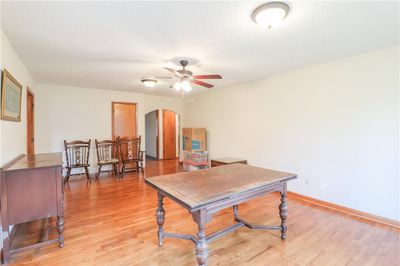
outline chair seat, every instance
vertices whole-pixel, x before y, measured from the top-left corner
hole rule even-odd
[[[75,168],[88,167],[91,165],[89,164],[78,164],[74,165],[66,166],[66,168]]]
[[[101,160],[100,159],[99,164],[106,164],[117,163],[120,161],[117,159],[111,159],[107,160]]]

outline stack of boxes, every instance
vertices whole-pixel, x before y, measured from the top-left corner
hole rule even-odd
[[[185,171],[189,171],[203,169],[208,167],[208,155],[206,139],[206,128],[182,128],[183,136],[183,168]]]

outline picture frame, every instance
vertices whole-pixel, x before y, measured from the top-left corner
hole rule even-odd
[[[3,120],[19,122],[21,121],[21,111],[22,89],[23,87],[5,68],[2,74],[1,89],[1,119]]]

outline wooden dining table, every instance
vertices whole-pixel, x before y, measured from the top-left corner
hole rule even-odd
[[[202,266],[207,265],[208,253],[208,244],[218,238],[243,226],[256,230],[279,230],[281,239],[286,239],[288,209],[286,200],[287,182],[297,178],[295,174],[267,169],[241,164],[232,164],[228,165],[196,171],[179,173],[145,178],[145,183],[151,186],[157,191],[158,199],[158,205],[156,213],[156,219],[158,226],[158,244],[162,247],[164,238],[168,237],[184,239],[192,241],[196,246],[196,257],[198,265]],[[268,225],[254,225],[239,217],[238,208],[239,204],[267,193],[274,192],[280,192],[280,198],[279,213],[281,220],[281,224],[272,226]],[[166,212],[163,206],[163,200],[165,196],[169,198],[189,211],[192,215],[193,219],[198,224],[198,231],[197,236],[176,233],[164,232],[163,226]],[[224,229],[213,233],[209,235],[205,235],[205,224],[211,221],[213,214],[228,207],[232,207],[235,224]]]

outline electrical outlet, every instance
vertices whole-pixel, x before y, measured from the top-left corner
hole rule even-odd
[[[305,185],[309,185],[309,179],[305,179]]]
[[[320,186],[320,187],[324,189],[328,187],[329,185],[326,183],[325,183]]]

